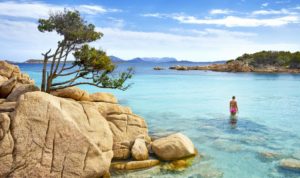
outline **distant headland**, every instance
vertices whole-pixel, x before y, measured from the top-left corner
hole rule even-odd
[[[293,53],[284,51],[262,51],[257,53],[249,54],[245,54],[233,60],[229,60],[222,64],[215,64],[203,66],[182,66],[178,65],[176,66],[172,66],[168,69],[179,70],[205,70],[223,72],[247,72],[270,73],[300,73],[300,52]]]

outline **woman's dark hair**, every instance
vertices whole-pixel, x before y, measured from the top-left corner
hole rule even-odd
[[[232,96],[232,99],[235,99],[235,96]]]

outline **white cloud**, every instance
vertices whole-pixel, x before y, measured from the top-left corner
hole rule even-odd
[[[252,15],[294,15],[298,14],[294,12],[286,9],[281,9],[279,10],[260,10],[254,11],[253,10]]]
[[[202,61],[219,60],[224,60],[236,57],[246,52],[249,53],[262,50],[290,50],[294,51],[300,48],[299,43],[275,43],[275,42],[263,44],[251,38],[256,38],[256,34],[241,32],[216,29],[206,29],[202,31],[194,30],[194,35],[154,32],[144,32],[125,30],[114,28],[96,28],[100,31],[104,33],[104,38],[92,44],[97,47],[100,47],[107,51],[109,55],[114,55],[128,59],[139,56],[146,57],[160,57],[171,56],[180,59],[185,59]],[[21,21],[0,20],[0,45],[2,50],[0,58],[20,61],[24,61],[30,58],[40,58],[42,52],[46,51],[50,48],[55,48],[60,37],[54,33],[40,33],[37,29],[37,24],[31,22]]]
[[[215,29],[208,28],[208,29],[203,30],[208,34],[213,34],[221,36],[225,36],[238,37],[250,37],[257,36],[257,34],[255,33],[248,32],[232,31],[227,30]]]
[[[118,28],[123,28],[125,25],[125,23],[123,19],[119,19],[111,17],[108,18],[110,22],[108,25],[111,27]]]
[[[209,36],[225,36],[240,37],[244,38],[245,37],[253,37],[258,35],[256,33],[248,32],[235,31],[225,30],[221,29],[207,28],[203,30],[192,29],[174,28],[170,30],[173,34],[182,34],[186,36],[196,36],[194,35],[206,37]]]
[[[172,18],[180,22],[180,23],[191,24],[197,24],[202,25],[200,24],[209,25],[220,25],[228,27],[248,27],[269,26],[281,26],[292,23],[299,23],[299,18],[296,16],[287,16],[272,18],[261,19],[251,18],[247,18],[232,16],[228,16],[224,18],[216,19],[199,19],[193,16],[176,15],[172,17]]]
[[[162,18],[166,18],[170,16],[171,15],[159,13],[147,13],[145,14],[141,14],[141,16],[147,17]]]
[[[300,17],[299,19],[298,13],[284,9],[279,10],[258,10],[251,13],[252,17],[227,16],[222,18],[198,18],[194,16],[189,16],[184,14],[180,14],[176,13],[171,14],[153,13],[143,14],[141,15],[147,17],[162,18],[170,18],[184,24],[188,24],[209,25],[216,25],[230,27],[251,27],[268,26],[273,27],[277,26],[281,26],[294,23],[299,23]],[[215,14],[228,13],[233,12],[232,10],[227,12],[219,9],[211,10],[211,14]],[[256,18],[252,16],[258,15],[283,15],[280,17]]]
[[[137,56],[156,57],[160,57],[171,56],[180,59],[185,59],[202,61],[223,60],[234,58],[246,52],[249,53],[264,50],[290,50],[294,51],[300,48],[300,44],[277,43],[263,44],[256,42],[256,40],[252,41],[248,39],[252,35],[241,32],[234,32],[212,29],[207,29],[203,32],[213,35],[206,35],[202,33],[198,35],[178,35],[171,33],[149,32],[141,32],[124,30],[109,28],[100,28],[98,29],[104,33],[103,39],[93,45],[100,45],[107,50],[108,54],[111,54],[129,59]]]
[[[283,0],[279,1],[275,1],[276,4],[283,4],[290,3],[290,0]]]
[[[77,6],[69,5],[59,6],[57,5],[44,3],[36,1],[30,2],[3,1],[5,2],[0,2],[0,15],[15,17],[37,18],[46,17],[49,15],[49,12],[54,11],[62,10],[65,8],[70,9],[74,9],[78,10],[83,13],[91,15],[101,14],[111,12],[118,12],[122,10],[114,9],[110,9],[97,5],[75,5]]]
[[[107,10],[100,6],[84,5],[79,5],[78,8],[78,10],[84,13],[89,14],[96,15],[94,14],[105,13],[107,12]]]
[[[53,32],[51,33],[42,33],[37,30],[37,24],[32,22],[24,21],[19,21],[1,20],[0,18],[0,47],[2,50],[0,58],[5,59],[10,59],[20,61],[26,60],[30,58],[34,58],[38,59],[41,58],[41,53],[47,51],[51,48],[55,47],[57,45],[57,41],[61,38]]]
[[[48,15],[50,11],[63,10],[63,7],[58,6],[54,5],[47,4],[41,3],[37,3],[33,2],[33,3],[28,2],[20,3],[22,2],[8,1],[3,1],[5,2],[0,2],[0,15],[10,16],[17,17],[22,17],[35,18],[44,17]]]
[[[233,12],[227,9],[214,9],[210,11],[210,14],[214,15],[221,14],[229,14]]]
[[[265,7],[269,6],[269,3],[264,3],[260,6]]]

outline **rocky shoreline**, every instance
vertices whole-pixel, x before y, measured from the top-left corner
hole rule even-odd
[[[131,172],[135,170],[142,170],[151,168],[157,171],[166,172],[182,171],[206,156],[198,153],[190,139],[181,133],[177,133],[158,137],[149,135],[147,124],[143,118],[133,113],[130,108],[120,105],[117,98],[109,93],[90,93],[75,87],[55,91],[50,94],[40,92],[28,75],[21,73],[20,69],[16,66],[0,61],[0,164],[0,177],[87,177],[109,177],[115,173],[133,173],[134,177],[139,177],[137,172]],[[260,159],[267,161],[276,161],[277,168],[300,172],[300,161],[299,152],[292,155],[282,155],[278,152],[263,151],[259,153]],[[223,172],[209,172],[210,177],[222,177]]]
[[[75,87],[55,91],[50,94],[42,92],[34,85],[34,81],[30,79],[28,75],[21,73],[20,68],[0,60],[0,163],[0,177],[110,177],[110,171],[119,170],[130,170],[141,169],[168,163],[172,169],[189,167],[191,160],[198,152],[189,138],[179,132],[162,138],[154,139],[148,134],[148,127],[144,119],[132,112],[130,108],[120,105],[116,97],[108,93],[96,93],[92,94]]]
[[[226,72],[247,72],[266,73],[300,73],[300,69],[292,69],[283,67],[267,66],[259,67],[255,67],[251,66],[246,63],[239,61],[235,61],[232,61],[225,64],[214,64],[206,66],[173,66],[169,67],[169,69],[174,70],[184,70],[182,71],[191,70],[202,70],[207,71]]]

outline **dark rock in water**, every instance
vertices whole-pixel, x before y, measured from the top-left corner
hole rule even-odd
[[[192,70],[192,68],[190,67],[185,66],[181,66],[177,65],[178,66],[173,66],[169,67],[169,69],[176,70]]]
[[[155,70],[165,70],[165,68],[157,66],[157,67],[152,68]]]

